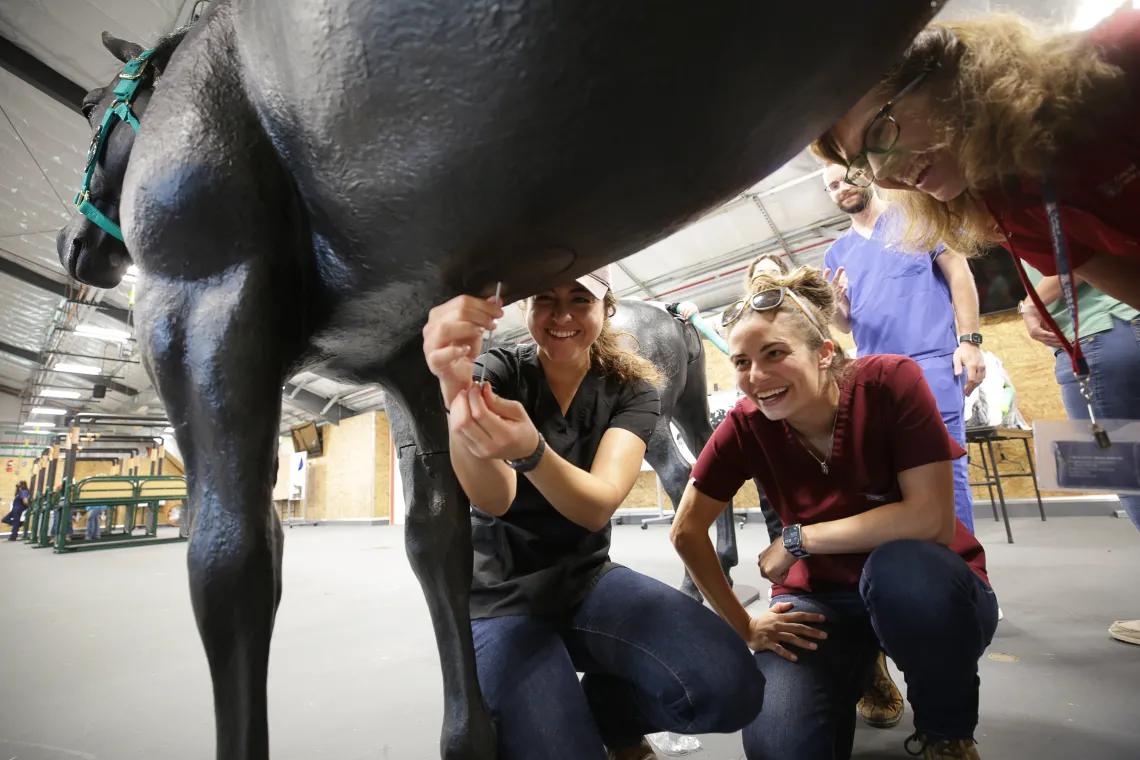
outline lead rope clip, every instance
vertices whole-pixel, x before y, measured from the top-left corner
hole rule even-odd
[[[1090,424],[1089,429],[1099,449],[1111,449],[1112,443],[1107,433],[1097,420],[1093,404],[1093,393],[1090,387],[1089,378],[1086,376],[1079,379],[1079,384],[1081,396],[1085,399],[1089,415]]]

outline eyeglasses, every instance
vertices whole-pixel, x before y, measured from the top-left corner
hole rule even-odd
[[[901,133],[901,128],[890,113],[894,106],[903,98],[919,86],[933,69],[928,68],[916,77],[883,106],[869,123],[864,133],[863,145],[861,151],[849,164],[844,179],[848,184],[858,187],[869,187],[876,179],[867,154],[884,154],[890,151],[897,142]]]
[[[790,297],[792,301],[800,310],[812,325],[819,331],[820,335],[826,337],[822,327],[817,319],[798,296],[792,291],[782,287],[775,289],[767,290],[757,293],[750,298],[740,300],[729,306],[723,313],[721,319],[721,327],[727,327],[740,319],[747,308],[760,312],[768,311],[776,309],[783,303],[785,296]]]

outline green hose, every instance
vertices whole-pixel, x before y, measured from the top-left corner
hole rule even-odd
[[[711,324],[700,317],[699,314],[694,314],[689,320],[697,329],[704,336],[726,355],[728,354],[728,349],[727,345]]]

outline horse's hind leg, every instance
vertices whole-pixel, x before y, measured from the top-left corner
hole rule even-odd
[[[709,418],[707,387],[703,366],[704,355],[703,348],[691,362],[685,386],[673,412],[674,421],[694,457],[698,457],[715,430]],[[723,571],[732,585],[731,571],[739,561],[733,506],[731,500],[717,520],[717,554]]]
[[[437,383],[428,370],[418,342],[390,363],[398,372],[384,382],[401,409],[393,415],[392,432],[401,448],[401,472],[407,504],[405,542],[407,555],[424,593],[432,620],[442,669],[444,692],[444,723],[442,728],[441,753],[443,760],[494,760],[497,756],[495,729],[478,684],[469,608],[473,566],[469,502],[458,481],[449,458],[447,423]],[[414,448],[406,445],[408,437],[414,439]]]
[[[691,467],[682,454],[674,439],[668,418],[663,416],[659,420],[656,428],[648,443],[645,455],[645,459],[654,470],[661,482],[662,488],[669,497],[675,511],[678,507],[691,474]],[[699,601],[703,600],[703,596],[693,581],[687,568],[679,590]]]

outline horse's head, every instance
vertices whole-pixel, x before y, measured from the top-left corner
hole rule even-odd
[[[123,240],[119,224],[119,203],[122,196],[123,184],[138,123],[143,117],[155,83],[174,46],[166,40],[151,51],[146,51],[138,44],[118,39],[104,31],[102,41],[107,50],[124,64],[124,71],[106,86],[92,90],[83,100],[82,111],[92,128],[93,134],[85,171],[74,203],[80,211],[60,232],[57,238],[57,250],[61,263],[73,278],[98,288],[113,288],[121,281],[131,263],[131,257]],[[156,55],[165,42],[164,55]]]

